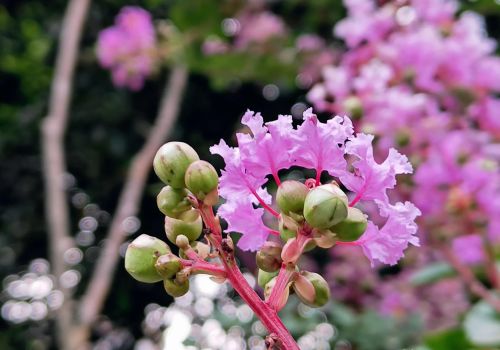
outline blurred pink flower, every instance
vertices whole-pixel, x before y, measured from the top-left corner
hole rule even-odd
[[[485,253],[484,251],[482,237],[477,234],[470,234],[453,239],[452,244],[452,249],[454,253],[463,263],[472,265],[477,264],[484,262]]]
[[[114,26],[105,29],[100,32],[97,43],[97,57],[100,63],[103,67],[111,70],[113,82],[117,87],[126,87],[134,91],[139,90],[143,87],[144,79],[149,76],[153,72],[156,62],[156,42],[154,29],[151,17],[149,13],[141,8],[128,6],[122,9],[116,19]]]
[[[281,18],[268,11],[262,11],[257,13],[245,13],[238,17],[237,19],[240,25],[239,31],[236,33],[235,40],[235,47],[240,50],[244,49],[253,44],[261,44],[267,42],[272,39],[283,37],[286,33],[286,28],[285,24]]]

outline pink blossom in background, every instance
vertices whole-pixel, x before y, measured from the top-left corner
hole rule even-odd
[[[498,97],[500,85],[500,58],[495,56],[496,42],[487,36],[484,19],[472,11],[459,12],[459,2],[452,0],[413,0],[405,2],[379,2],[372,0],[344,0],[349,16],[338,23],[334,30],[336,36],[344,40],[347,48],[334,64],[323,67],[320,79],[311,88],[306,97],[316,108],[327,113],[345,113],[359,116],[354,122],[354,130],[377,135],[373,148],[374,159],[384,159],[392,147],[400,148],[416,166],[414,182],[392,194],[396,198],[411,199],[424,214],[419,220],[425,234],[447,236],[451,241],[477,233],[488,238],[491,243],[500,242],[500,181],[500,103]],[[363,168],[356,175],[347,174],[340,179],[351,190],[363,193]],[[369,250],[365,247],[366,254],[376,253],[381,248],[376,239]],[[372,227],[366,234],[383,231]],[[380,199],[382,193],[378,193],[367,197]],[[380,191],[385,186],[374,186]],[[388,220],[385,226],[395,224]]]
[[[135,91],[140,90],[143,86],[145,78],[151,75],[154,70],[157,61],[156,54],[156,41],[154,28],[151,16],[148,12],[139,7],[128,6],[123,8],[115,19],[115,24],[112,26],[103,30],[99,34],[97,44],[97,57],[100,63],[103,67],[111,70],[113,82],[117,87],[126,87]]]
[[[217,37],[210,37],[206,39],[205,39],[202,45],[202,53],[207,56],[227,53],[229,49],[229,45]]]
[[[268,11],[263,11],[255,13],[244,13],[237,18],[240,25],[239,29],[235,36],[235,47],[240,50],[243,50],[252,45],[265,43],[273,39],[283,37],[285,36],[287,31],[285,24],[281,18]]]
[[[248,127],[252,134],[237,134],[238,147],[231,148],[222,140],[210,149],[211,153],[221,155],[227,165],[222,172],[218,193],[226,200],[217,213],[228,222],[228,231],[236,231],[243,235],[238,244],[241,249],[254,251],[259,249],[266,239],[271,230],[264,225],[261,219],[265,209],[277,219],[280,215],[271,206],[272,200],[263,186],[268,181],[267,176],[271,175],[279,185],[279,170],[298,166],[315,170],[316,178],[312,180],[319,186],[321,173],[325,172],[338,179],[353,192],[352,197],[357,199],[350,204],[355,205],[358,200],[373,202],[379,207],[380,215],[387,221],[380,229],[369,220],[369,227],[359,240],[349,244],[360,246],[373,265],[377,261],[387,264],[395,264],[403,256],[403,252],[410,244],[419,245],[415,219],[421,212],[410,202],[391,204],[386,194],[387,190],[395,187],[397,174],[412,173],[412,168],[406,157],[391,149],[385,161],[380,164],[373,159],[372,136],[363,134],[353,135],[352,121],[348,118],[336,116],[325,123],[319,121],[311,109],[304,111],[302,124],[294,128],[291,116],[279,116],[277,120],[265,123],[263,117],[258,113],[247,111],[242,118],[242,123]],[[347,158],[350,154],[358,158],[351,164],[355,170],[351,174]],[[253,207],[260,204],[261,208]]]
[[[455,254],[463,263],[472,265],[477,264],[484,262],[485,253],[484,251],[482,237],[477,234],[472,234],[455,238],[452,242],[452,249]]]

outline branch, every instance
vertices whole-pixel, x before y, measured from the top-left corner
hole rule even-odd
[[[64,141],[72,92],[72,84],[79,51],[79,46],[84,24],[90,4],[90,0],[70,0],[64,16],[61,28],[53,78],[50,93],[47,116],[42,120],[41,127],[42,166],[45,192],[45,212],[47,223],[47,231],[49,242],[49,255],[52,271],[56,278],[56,283],[67,267],[63,257],[65,251],[74,244],[70,234],[69,211],[66,195],[64,179],[66,174],[66,169]],[[68,330],[72,322],[71,297],[66,290],[65,301],[63,305],[58,311],[57,317],[58,339],[59,345],[67,349]]]
[[[441,247],[440,251],[448,262],[457,272],[461,278],[465,283],[469,289],[473,294],[489,303],[496,311],[500,313],[500,299],[488,290],[476,277],[471,269],[466,265],[462,263],[448,247]]]
[[[85,324],[90,324],[96,319],[102,308],[109,291],[119,258],[119,248],[126,238],[126,234],[123,228],[123,222],[128,217],[137,215],[144,188],[151,168],[154,155],[164,142],[172,128],[177,118],[188,76],[186,68],[181,66],[175,66],[172,71],[162,99],[158,115],[144,146],[134,157],[126,178],[110,228],[107,234],[103,250],[100,255],[88,286],[82,298],[80,313],[81,321]]]

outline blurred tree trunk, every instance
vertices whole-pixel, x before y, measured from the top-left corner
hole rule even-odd
[[[122,223],[128,217],[137,215],[139,206],[156,151],[165,141],[177,118],[182,100],[188,76],[187,69],[183,66],[174,66],[163,95],[157,117],[142,148],[133,158],[104,246],[85,292],[80,300],[76,300],[69,290],[59,286],[60,276],[69,269],[64,259],[64,252],[75,245],[70,230],[69,208],[64,180],[66,175],[66,166],[64,141],[69,113],[75,69],[78,57],[80,40],[90,5],[90,0],[69,0],[62,24],[47,115],[42,122],[41,129],[43,170],[45,189],[45,206],[49,244],[51,268],[56,280],[56,287],[64,292],[64,302],[55,315],[57,348],[68,350],[85,350],[91,348],[90,339],[93,324],[101,312],[110,289],[119,258],[119,248],[126,238]]]

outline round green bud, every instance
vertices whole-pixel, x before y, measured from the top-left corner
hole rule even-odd
[[[304,215],[305,219],[310,226],[321,229],[328,228],[344,220],[347,216],[347,196],[340,189],[336,190],[337,186],[333,185],[325,185],[312,189],[307,195],[304,206]],[[333,191],[328,187],[333,187],[334,191]],[[342,193],[335,193],[339,191]]]
[[[330,230],[334,232],[339,240],[348,242],[355,241],[364,233],[367,227],[367,218],[365,214],[360,210],[353,207],[349,207],[347,216],[344,220],[337,224],[331,227]]]
[[[187,196],[187,191],[184,189],[175,189],[170,186],[164,186],[160,192],[157,197],[157,205],[159,209],[164,215],[172,217],[176,217],[182,213],[193,208]]]
[[[125,268],[130,275],[135,279],[141,282],[152,283],[162,280],[162,278],[155,268],[155,263],[160,256],[170,253],[170,249],[166,243],[155,237],[144,234],[142,234],[129,244],[125,256]]]
[[[170,252],[169,254],[162,255],[158,258],[156,262],[155,267],[159,275],[164,279],[171,279],[182,269],[182,265],[179,258]]]
[[[287,214],[291,212],[293,213],[302,214],[304,206],[304,202],[307,195],[309,191],[309,188],[301,182],[293,180],[288,180],[283,182],[282,182],[277,191],[276,197],[276,201],[281,211]]]
[[[330,290],[328,284],[324,278],[320,275],[316,273],[311,272],[303,271],[296,279],[293,284],[293,288],[295,292],[301,301],[305,304],[311,307],[319,307],[323,306],[327,303],[330,298]]]
[[[293,219],[287,215],[281,214],[279,218],[279,230],[281,239],[286,242],[287,241],[291,238],[292,238],[296,237],[299,226],[297,222]]]
[[[182,142],[168,142],[161,147],[157,152],[154,158],[153,166],[155,172],[160,179],[160,180],[176,189],[181,189],[185,187],[184,179],[186,170],[190,164],[195,161],[199,160],[199,156],[193,148],[187,144]]]
[[[348,198],[347,196],[338,185],[336,182],[332,182],[332,183],[322,185],[316,188],[320,188],[328,191],[334,194],[339,197],[342,201],[344,201],[347,206],[348,204]]]
[[[209,163],[201,159],[190,164],[185,173],[185,182],[186,186],[194,195],[198,199],[206,202],[206,199],[210,201],[209,205],[215,205],[218,200],[217,188],[218,186],[218,175],[214,167]]]
[[[282,264],[281,253],[282,248],[280,244],[276,242],[270,241],[266,241],[259,251],[256,254],[256,261],[258,268],[267,272],[274,272],[279,270]]]
[[[180,283],[175,279],[165,279],[163,282],[164,288],[167,293],[171,296],[175,298],[175,297],[179,297],[185,295],[189,290],[189,280],[186,280],[181,283]]]
[[[258,285],[262,288],[266,288],[265,287],[272,279],[278,275],[278,271],[272,272],[267,272],[263,270],[259,269],[258,272],[257,281]]]
[[[194,241],[200,237],[203,227],[202,220],[198,211],[193,209],[180,214],[178,218],[172,218],[168,216],[165,217],[165,231],[168,239],[174,244],[176,244],[177,236],[182,235],[186,236],[189,241]]]

